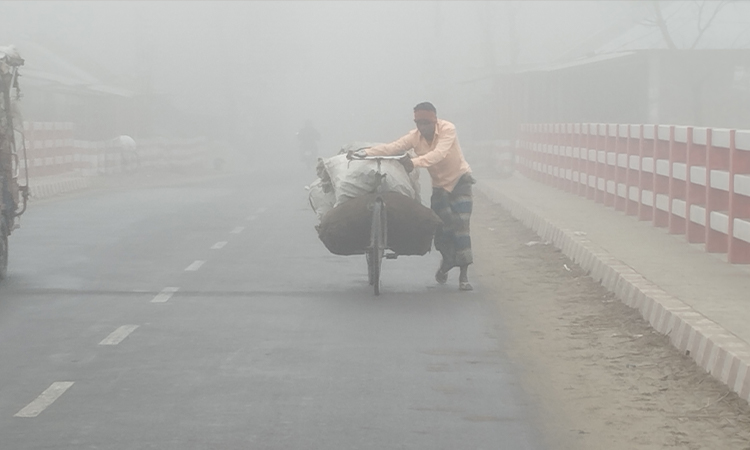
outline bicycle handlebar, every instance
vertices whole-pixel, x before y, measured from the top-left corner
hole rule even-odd
[[[362,157],[351,154],[347,154],[347,159],[352,160],[398,160],[403,158],[407,154],[398,155],[394,155],[372,156],[366,156]]]

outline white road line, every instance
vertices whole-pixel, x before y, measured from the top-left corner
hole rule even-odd
[[[211,245],[211,249],[221,249],[229,242],[225,241],[221,241],[216,243],[212,246]]]
[[[239,227],[235,227],[231,232],[231,234],[240,234],[245,228],[246,227],[237,226]]]
[[[75,383],[73,382],[55,382],[33,401],[13,416],[15,417],[32,418],[37,416],[53,403],[56,400],[68,389]]]
[[[158,294],[154,298],[151,302],[165,302],[169,300],[172,296],[175,293],[180,289],[177,287],[166,287]]]
[[[196,271],[207,261],[197,260],[196,260],[186,268],[185,267],[185,271]]]
[[[99,343],[99,345],[116,345],[123,341],[126,337],[139,327],[139,325],[124,325],[119,327],[106,338]]]

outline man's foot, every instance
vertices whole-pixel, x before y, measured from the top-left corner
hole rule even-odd
[[[469,283],[468,278],[468,265],[460,265],[459,286],[459,291],[469,291],[473,290],[473,286]]]
[[[443,271],[442,264],[441,266],[437,271],[435,275],[435,277],[436,281],[440,284],[445,284],[447,281],[448,277],[448,273]]]

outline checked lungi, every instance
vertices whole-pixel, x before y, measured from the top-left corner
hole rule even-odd
[[[471,175],[467,173],[460,178],[453,190],[449,192],[442,188],[433,188],[431,200],[431,208],[439,216],[443,223],[437,229],[434,240],[435,247],[443,256],[442,270],[446,271],[454,267],[468,265],[473,262],[470,233],[470,218],[473,206],[472,185],[476,182]]]

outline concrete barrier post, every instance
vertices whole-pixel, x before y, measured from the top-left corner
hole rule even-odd
[[[728,239],[728,262],[738,264],[750,264],[750,132],[739,132],[732,129],[730,136],[730,160],[729,201],[728,210],[729,214]]]
[[[616,191],[616,180],[615,171],[616,167],[615,154],[615,141],[616,131],[613,124],[604,124],[605,133],[603,137],[604,142],[602,150],[604,158],[603,176],[604,180],[603,193],[603,202],[605,206],[614,207]]]
[[[591,159],[593,155],[595,155],[596,137],[596,125],[588,123],[590,124],[586,124],[586,141],[585,148],[582,149],[582,154],[585,159],[585,171],[583,181],[585,185],[585,190],[586,198],[592,200],[595,198],[595,169],[595,158]]]
[[[686,237],[689,243],[701,243],[705,242],[705,219],[706,197],[705,178],[706,156],[706,149],[705,145],[706,129],[698,129],[691,127],[687,127],[686,145],[687,163],[686,198],[687,206]],[[703,169],[704,179],[704,185],[699,184],[701,168]]]
[[[654,202],[653,187],[653,158],[657,125],[651,125],[646,126],[641,125],[641,131],[639,165],[640,181],[639,192],[639,212],[638,214],[639,220],[646,220],[651,221],[653,217],[653,206]]]
[[[529,152],[530,158],[529,165],[530,178],[537,181],[541,181],[539,172],[538,171],[541,164],[540,156],[538,151],[539,145],[539,124],[533,124],[528,143],[529,147]]]
[[[669,184],[670,164],[669,157],[671,137],[674,128],[670,126],[659,126],[655,138],[655,145],[654,154],[652,162],[652,171],[654,179],[653,190],[653,225],[657,227],[667,227],[669,222]]]
[[[625,211],[627,203],[627,126],[620,124],[615,125],[614,150],[615,173],[614,194],[614,208],[618,211]]]
[[[687,203],[687,191],[686,187],[687,173],[687,127],[678,127],[672,126],[670,130],[669,159],[670,168],[669,179],[669,221],[668,228],[670,234],[685,234],[687,218],[689,217]]]
[[[626,125],[627,129],[626,160],[627,165],[626,186],[626,209],[625,211],[627,215],[637,215],[640,195],[640,172],[639,168],[640,162],[640,144],[642,136],[642,126]]]
[[[604,203],[604,199],[606,190],[606,152],[604,149],[606,145],[606,124],[596,124],[595,130],[596,132],[596,137],[593,157],[595,164],[594,177],[594,201],[597,203]]]
[[[710,140],[708,151],[706,172],[707,204],[706,233],[705,248],[708,253],[726,253],[728,249],[728,219],[729,197],[728,193],[729,183],[729,130],[723,129],[711,129],[710,134]]]
[[[583,124],[575,123],[573,127],[574,136],[573,141],[573,159],[574,163],[573,174],[573,184],[575,188],[575,193],[579,195],[584,195],[583,183],[580,182],[583,178],[582,174],[585,168],[584,165],[584,161],[582,158],[585,142],[583,136]]]

